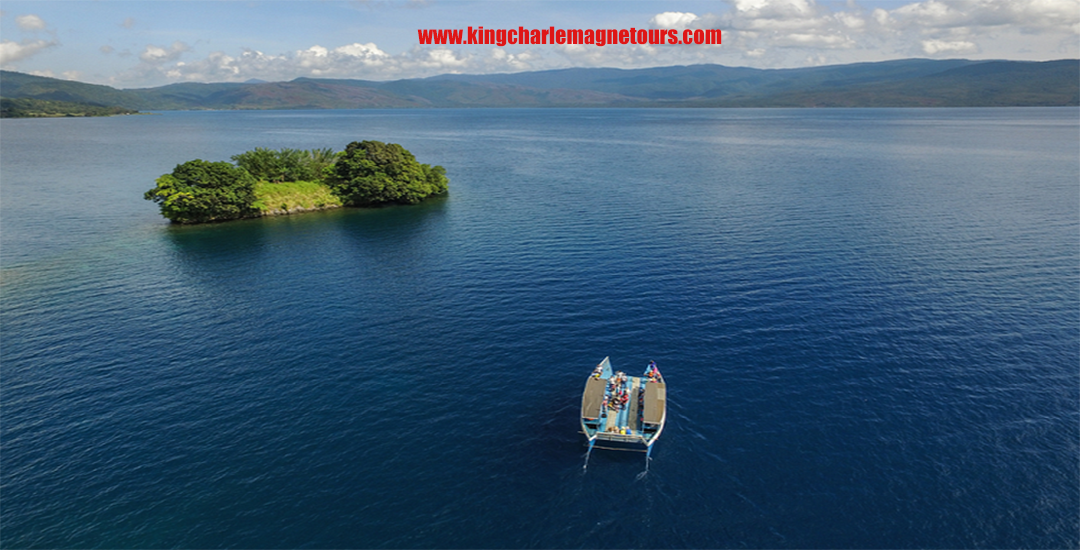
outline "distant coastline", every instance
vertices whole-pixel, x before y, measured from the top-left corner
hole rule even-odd
[[[205,83],[185,82],[153,88],[123,90],[104,86],[0,70],[0,96],[5,98],[56,99],[135,110],[231,110],[416,108],[653,107],[735,108],[752,107],[951,107],[1080,106],[1080,59],[1065,59],[1045,62],[906,59],[879,62],[790,69],[767,70],[707,64],[640,69],[578,68],[506,74],[466,75],[448,74],[425,78],[388,81],[300,78],[285,82]]]
[[[0,118],[51,118],[74,117],[96,117],[141,114],[139,111],[122,107],[67,101],[26,98],[0,98]]]

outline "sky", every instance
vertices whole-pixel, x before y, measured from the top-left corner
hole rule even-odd
[[[432,0],[272,1],[104,0],[30,1],[4,0],[0,5],[0,69],[126,88],[152,87],[178,82],[285,81],[300,77],[394,80],[449,73],[486,74],[578,67],[634,68],[708,63],[759,68],[785,68],[909,58],[1047,60],[1080,57],[1080,0],[571,0]],[[492,29],[542,28],[583,29],[721,29],[721,45],[506,45],[419,45],[418,29],[466,29],[471,26]]]

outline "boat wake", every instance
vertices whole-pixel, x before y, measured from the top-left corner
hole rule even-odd
[[[587,470],[589,460],[595,441],[589,440],[589,446],[587,452],[585,456],[585,460],[583,466],[583,472]]]

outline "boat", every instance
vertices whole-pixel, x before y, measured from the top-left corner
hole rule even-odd
[[[620,371],[613,371],[609,358],[605,357],[595,368],[586,381],[581,408],[581,429],[587,438],[590,452],[594,448],[651,452],[653,445],[662,433],[666,419],[666,384],[655,362],[650,362],[642,376],[629,376]]]

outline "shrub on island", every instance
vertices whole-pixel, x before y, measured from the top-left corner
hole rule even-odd
[[[377,141],[351,142],[336,161],[331,170],[330,183],[333,190],[348,206],[370,206],[389,203],[414,204],[429,196],[447,192],[447,181],[444,168],[419,163],[411,153],[398,144],[388,144]]]
[[[388,144],[376,141],[351,142],[343,153],[335,153],[330,149],[300,150],[284,148],[277,151],[260,148],[230,157],[235,163],[194,160],[177,166],[172,173],[163,175],[156,180],[157,186],[144,194],[144,198],[159,204],[163,216],[176,223],[201,223],[342,206],[375,206],[383,204],[416,204],[428,196],[446,193],[448,181],[443,167],[418,163],[411,153],[398,144]]]
[[[177,223],[198,223],[239,218],[259,214],[253,204],[257,200],[254,192],[256,181],[248,172],[227,162],[212,162],[196,159],[179,165],[169,174],[163,175],[156,180],[157,186],[144,194],[144,198],[159,204],[163,216]]]
[[[284,148],[277,151],[259,147],[251,151],[232,156],[231,159],[240,167],[245,169],[256,179],[274,183],[297,181],[318,181],[323,179],[325,169],[334,162],[336,155],[331,148],[307,150]]]

